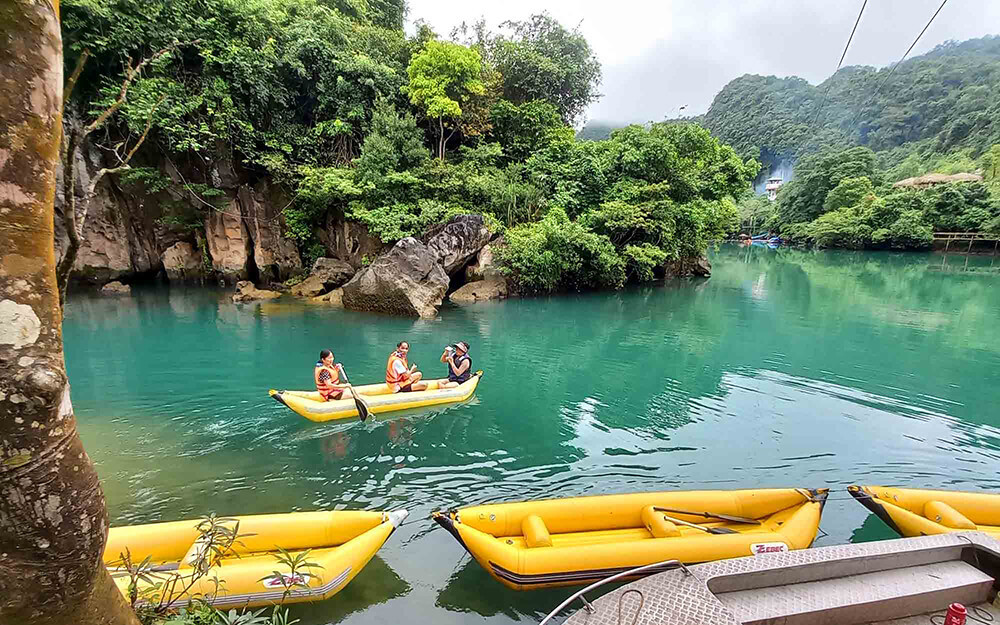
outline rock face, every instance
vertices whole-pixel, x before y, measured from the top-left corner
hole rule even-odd
[[[427,246],[433,253],[437,261],[449,275],[454,275],[465,266],[472,257],[479,253],[490,240],[491,235],[481,215],[458,215],[445,224],[432,230],[425,235]]]
[[[354,310],[384,312],[413,316],[434,317],[449,285],[448,275],[437,261],[437,255],[426,245],[411,236],[401,240],[387,253],[379,257],[374,263],[358,272],[343,288],[343,303],[346,308]]]
[[[467,265],[465,270],[466,282],[472,282],[494,278],[499,279],[503,277],[495,262],[492,250],[491,244],[486,244],[479,252],[476,256],[475,260]]]
[[[360,223],[346,221],[342,215],[329,215],[325,227],[318,232],[319,239],[335,257],[350,263],[355,270],[362,268],[367,262],[373,261],[388,246],[368,231],[367,227]]]
[[[449,295],[449,299],[453,302],[462,304],[488,300],[501,299],[507,296],[508,292],[506,281],[502,279],[492,278],[468,283],[463,286]]]
[[[176,243],[165,250],[160,260],[167,276],[170,281],[196,280],[204,277],[202,255],[190,242],[182,241]]]
[[[233,302],[241,302],[257,300],[268,300],[275,299],[281,296],[280,292],[267,290],[257,289],[252,282],[246,281],[239,281],[236,286],[236,292],[232,297]]]
[[[326,258],[320,258],[315,261],[309,276],[300,283],[291,288],[291,294],[300,297],[314,297],[345,284],[355,275],[356,271],[348,262],[336,259]]]
[[[283,219],[279,213],[281,207],[287,203],[281,195],[262,181],[253,187],[246,185],[240,187],[237,196],[240,212],[244,217],[245,227],[253,242],[253,261],[261,279],[275,281],[283,280],[302,269],[301,260],[295,245],[292,241],[281,236]]]
[[[101,290],[102,294],[109,295],[127,295],[131,294],[131,287],[115,280],[104,285]]]
[[[688,277],[692,276],[703,277],[711,277],[711,265],[707,257],[703,256],[680,259],[676,261],[669,261],[664,265],[665,275],[668,277]]]
[[[343,288],[337,288],[328,293],[311,298],[312,303],[325,304],[333,307],[344,308],[343,299]]]
[[[248,276],[247,265],[252,244],[240,213],[238,203],[234,200],[227,204],[223,210],[210,212],[205,219],[206,240],[213,268],[227,279],[245,280]]]

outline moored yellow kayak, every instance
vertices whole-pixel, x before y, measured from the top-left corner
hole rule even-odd
[[[427,380],[428,390],[403,393],[391,393],[385,382],[354,387],[354,391],[360,394],[370,408],[371,412],[377,414],[442,404],[462,402],[470,398],[474,393],[483,374],[478,370],[470,379],[456,387],[444,388],[439,386],[448,379]],[[323,401],[317,391],[281,391],[270,389],[269,396],[307,419],[318,422],[345,419],[359,416],[354,399]]]
[[[816,536],[828,489],[766,489],[758,490],[652,492],[479,505],[434,515],[435,520],[452,534],[491,576],[511,588],[520,590],[589,583],[632,568],[672,559],[694,563],[810,547]],[[742,517],[756,522],[744,523],[702,517],[702,513]],[[653,508],[670,508],[673,512],[658,511]],[[699,529],[669,519],[697,525]]]
[[[974,530],[982,531],[1000,540],[1000,494],[853,485],[847,489],[859,502],[875,514],[901,536],[910,537]]]
[[[333,596],[358,574],[407,515],[406,509],[390,512],[338,511],[241,516],[223,520],[220,525],[240,536],[223,550],[224,540],[211,541],[222,554],[206,553],[206,542],[198,528],[202,520],[189,520],[111,528],[103,559],[123,594],[128,597],[130,578],[122,569],[121,558],[127,551],[135,565],[150,557],[148,579],[137,582],[139,599],[152,603],[159,603],[163,592],[170,594],[162,599],[177,608],[197,596],[217,606],[253,606],[322,600]],[[278,547],[287,550],[292,557],[308,549],[307,561],[320,566],[299,569],[294,576],[291,569],[278,560]],[[199,575],[195,570],[200,565],[209,567]]]

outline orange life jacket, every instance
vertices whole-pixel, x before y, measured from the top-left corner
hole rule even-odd
[[[391,386],[399,385],[410,377],[408,370],[409,366],[406,358],[400,355],[398,351],[393,351],[390,355],[387,363],[386,374],[386,383]],[[407,370],[405,373],[397,374],[394,369],[394,365],[396,361],[401,361]]]
[[[317,390],[325,399],[341,390],[334,387],[334,384],[339,383],[339,371],[334,367],[329,367],[319,362],[316,367],[314,374],[314,379]],[[330,372],[330,377],[325,380],[321,380],[321,374],[325,371]]]

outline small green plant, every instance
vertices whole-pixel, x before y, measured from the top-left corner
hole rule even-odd
[[[323,568],[320,564],[308,561],[308,557],[311,551],[310,549],[294,554],[278,546],[278,552],[275,556],[276,560],[287,569],[288,573],[283,573],[277,570],[259,580],[276,586],[279,585],[284,588],[282,600],[286,598],[298,588],[308,588],[309,571],[316,568]]]
[[[368,266],[372,263],[372,259],[366,254],[362,256],[361,260],[361,264],[364,268]]]

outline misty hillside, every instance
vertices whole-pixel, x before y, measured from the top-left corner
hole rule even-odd
[[[728,83],[716,96],[702,123],[723,141],[734,146],[743,156],[756,156],[768,166],[791,160],[804,153],[828,146],[864,145],[877,152],[890,150],[919,142],[920,150],[946,153],[965,148],[974,157],[1000,141],[1000,36],[989,36],[960,43],[947,41],[926,54],[905,60],[876,95],[876,88],[889,74],[891,67],[847,66],[816,87],[797,77],[779,78],[772,76],[745,75]],[[910,150],[894,150],[901,154]]]

